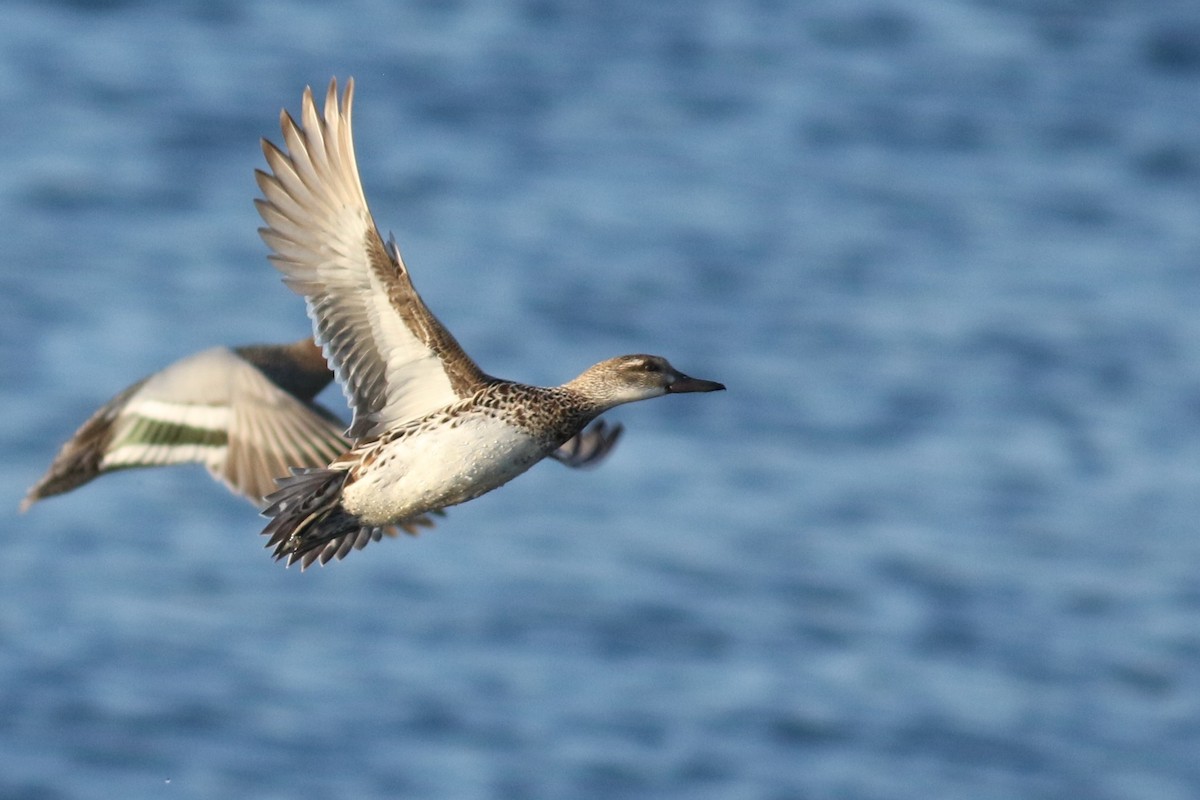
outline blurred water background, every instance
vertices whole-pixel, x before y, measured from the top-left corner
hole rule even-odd
[[[346,2],[39,2],[8,2],[0,12],[0,412],[0,796],[7,798],[842,798],[1196,798],[1200,791],[1200,8],[1189,0],[819,0]],[[73,428],[120,387],[208,345],[287,341],[307,334],[302,306],[266,263],[252,203],[260,136],[278,137],[277,112],[332,76],[355,76],[357,157],[379,226],[396,234],[424,297],[488,372],[551,384],[610,354],[659,351],[685,371],[728,383],[727,394],[671,398],[617,410],[628,435],[604,467],[582,475],[550,463],[452,514],[420,539],[381,543],[323,570],[284,570],[261,548],[260,519],[196,468],[121,473],[17,515],[17,502]]]

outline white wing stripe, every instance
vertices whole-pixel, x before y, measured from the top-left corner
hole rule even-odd
[[[166,402],[150,399],[139,399],[130,403],[126,408],[125,413],[146,417],[161,422],[216,431],[223,431],[229,426],[230,410],[227,406],[207,406]]]
[[[132,444],[118,447],[106,454],[101,463],[103,469],[127,466],[160,465],[198,462],[208,464],[223,459],[227,450],[225,445],[199,445]]]

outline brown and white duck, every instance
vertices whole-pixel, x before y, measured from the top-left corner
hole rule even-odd
[[[299,470],[268,497],[264,514],[272,518],[264,530],[277,558],[308,565],[337,558],[380,538],[385,529],[472,499],[501,486],[562,447],[601,414],[617,405],[664,395],[725,389],[720,383],[688,377],[657,355],[626,355],[603,361],[558,387],[538,387],[495,378],[481,371],[420,299],[394,241],[382,239],[367,205],[356,165],[351,128],[353,80],[349,80],[339,104],[336,80],[330,83],[321,113],[309,88],[303,96],[299,123],[282,111],[283,149],[263,141],[269,171],[259,171],[261,233],[286,284],[305,298],[315,335],[347,396],[354,415],[348,433],[354,446],[323,468]]]

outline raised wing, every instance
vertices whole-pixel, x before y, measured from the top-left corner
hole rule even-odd
[[[43,498],[69,491],[104,473],[120,469],[200,462],[230,489],[257,504],[275,488],[275,479],[289,474],[289,468],[324,466],[350,448],[339,421],[321,408],[301,401],[266,378],[260,371],[227,348],[214,348],[183,359],[120,393],[99,410],[63,446],[43,478],[31,489],[22,504],[22,511]]]
[[[551,453],[551,457],[567,466],[576,468],[597,466],[615,446],[623,431],[623,427],[618,423],[609,427],[604,420],[598,420],[588,428],[578,434]]]
[[[256,172],[263,198],[255,202],[266,225],[259,233],[274,252],[270,258],[291,288],[305,297],[316,335],[348,399],[354,417],[348,434],[354,439],[368,438],[394,423],[416,418],[470,395],[488,380],[420,299],[394,242],[384,243],[367,206],[355,160],[351,127],[353,80],[349,80],[339,109],[336,80],[329,84],[323,115],[319,117],[310,88],[303,93],[301,126],[285,110],[280,118],[286,152],[264,140],[263,148],[271,172]]]

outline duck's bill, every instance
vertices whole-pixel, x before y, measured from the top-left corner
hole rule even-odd
[[[724,385],[718,382],[694,378],[681,374],[677,379],[667,386],[667,393],[709,392],[727,389]]]

